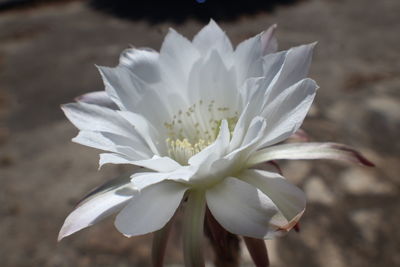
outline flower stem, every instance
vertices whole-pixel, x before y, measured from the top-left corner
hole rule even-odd
[[[169,235],[171,229],[172,223],[174,220],[175,216],[173,216],[169,222],[161,229],[155,232],[154,232],[153,236],[152,253],[152,266],[155,267],[162,267],[163,265],[164,257]]]
[[[225,230],[216,220],[213,216],[208,207],[206,211],[205,228],[205,234],[208,238],[214,251],[214,263],[216,267],[236,267],[240,266],[240,251],[239,238],[235,235]]]
[[[188,195],[188,199],[186,204],[184,217],[183,228],[183,246],[185,267],[204,267],[203,250],[202,244],[203,240],[203,233],[205,210],[205,195],[204,191],[197,190],[199,191],[191,191]]]
[[[243,237],[246,245],[253,261],[256,267],[268,267],[269,265],[269,261],[267,249],[266,245],[264,240],[247,237]]]

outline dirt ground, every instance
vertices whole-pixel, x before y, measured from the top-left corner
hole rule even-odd
[[[191,38],[203,24],[192,19],[180,24],[166,22],[151,24],[144,19],[137,21],[124,20],[91,9],[82,1],[48,5],[41,5],[34,8],[0,13],[0,266],[149,266],[150,235],[127,239],[113,229],[112,218],[57,243],[56,238],[63,221],[79,198],[93,187],[127,170],[125,166],[106,166],[98,172],[98,151],[71,143],[77,131],[62,115],[58,105],[72,101],[74,97],[86,92],[102,89],[103,85],[94,64],[113,66],[117,63],[119,53],[130,45],[159,48],[164,35],[171,26]],[[220,23],[235,43],[260,32],[273,23],[278,23],[278,36],[281,50],[300,44],[319,41],[310,74],[321,87],[304,127],[314,141],[332,141],[344,143],[357,148],[376,164],[376,169],[325,161],[281,162],[286,177],[305,191],[308,198],[307,210],[301,222],[301,233],[292,232],[282,238],[267,242],[273,266],[341,267],[400,266],[400,207],[400,144],[398,140],[400,129],[400,0],[309,0],[286,6],[280,6],[273,11],[243,16],[232,21]],[[182,256],[179,238],[180,223],[175,225],[166,258],[168,266],[181,266]],[[243,252],[243,266],[251,266],[245,247]]]

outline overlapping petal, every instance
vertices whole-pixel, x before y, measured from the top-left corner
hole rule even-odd
[[[221,182],[206,192],[207,205],[215,218],[224,228],[233,233],[254,238],[270,239],[285,232],[294,226],[294,222],[300,217],[305,207],[304,195],[299,194],[301,191],[283,179],[278,183],[269,181],[276,178],[265,173],[261,173],[262,179],[259,174],[251,181],[247,172],[238,178],[230,177],[226,178]],[[292,198],[287,200],[269,192],[284,192]],[[267,185],[259,181],[264,179],[267,180]],[[262,187],[258,189],[255,185]],[[266,186],[270,187],[266,191]],[[295,210],[297,214],[293,216]],[[301,201],[299,205],[298,201]]]
[[[260,190],[272,200],[279,210],[287,220],[287,224],[285,226],[280,225],[280,230],[290,230],[298,220],[304,211],[306,206],[306,197],[302,190],[301,190],[289,182],[282,176],[276,173],[266,171],[249,169],[244,171],[239,175],[240,179],[252,185]]]
[[[275,53],[277,51],[278,47],[278,43],[276,38],[274,34],[276,29],[277,29],[277,25],[275,24],[271,26],[266,30],[266,31],[262,33],[261,38],[261,43],[262,55],[266,55],[271,53]]]
[[[289,87],[274,98],[270,99],[271,98],[266,99],[264,103],[264,108],[260,116],[266,117],[269,128],[269,130],[264,139],[262,146],[268,146],[277,143],[286,139],[298,130],[302,123],[314,99],[318,87],[314,80],[306,78]]]
[[[187,86],[186,88],[189,73],[193,65],[200,57],[200,53],[193,45],[190,41],[172,29],[170,29],[161,47],[159,61],[162,71],[162,78],[171,90],[184,95],[187,91]]]
[[[263,71],[263,62],[264,64],[263,56],[272,53],[276,52],[277,46],[277,42],[274,36],[276,25],[273,25],[264,32],[257,35],[240,43],[237,47],[234,53],[234,65],[236,69],[237,77],[237,83],[239,87],[241,86],[246,79],[253,77],[258,77],[263,76],[264,72]]]
[[[131,236],[140,235],[156,231],[162,228],[171,218],[174,214],[180,203],[184,194],[187,189],[184,185],[171,181],[165,181],[145,188],[138,193],[134,197],[122,210],[117,216],[115,222],[116,228],[122,233],[127,236]]]
[[[131,160],[139,160],[146,159],[152,156],[151,150],[147,147],[142,139],[136,136],[127,137],[110,133],[102,132],[97,132],[86,130],[82,130],[76,137],[72,139],[72,141],[80,144],[99,149],[124,155]]]
[[[116,110],[106,108],[96,105],[80,102],[76,103],[65,104],[61,107],[68,119],[80,130],[104,132],[120,135],[127,137],[132,137],[136,132],[132,125],[129,125],[126,120],[119,116]]]
[[[164,143],[160,143],[158,140],[162,140],[163,135],[152,123],[147,120],[147,118],[139,114],[127,111],[121,111],[117,113],[123,118],[136,130],[145,141],[146,143],[155,155],[161,155],[165,152],[166,148]]]
[[[105,91],[95,91],[93,92],[87,93],[80,96],[76,98],[76,101],[85,102],[83,103],[94,104],[100,106],[106,107],[112,109],[118,109],[117,105],[110,98]]]
[[[225,116],[226,119],[232,112],[236,110],[236,106],[238,94],[235,92],[236,84],[236,74],[234,69],[228,69],[219,53],[212,49],[209,56],[196,62],[193,66],[189,75],[188,86],[190,89],[187,93],[192,103],[197,103],[200,99],[205,105],[209,105],[212,103],[218,107],[215,108],[224,108],[228,107],[230,111],[223,113],[219,116]]]
[[[237,83],[240,87],[246,79],[252,77],[258,77],[262,76],[262,67],[263,63],[262,58],[262,51],[261,34],[244,41],[238,45],[234,53],[235,68],[237,75]]]
[[[145,82],[151,84],[161,81],[161,74],[160,67],[158,61],[159,53],[151,49],[141,49],[131,48],[123,51],[121,54],[119,62],[120,66],[125,66],[140,79]]]
[[[200,52],[204,56],[205,56],[212,51],[215,50],[220,54],[222,58],[230,61],[225,63],[230,63],[232,54],[233,52],[233,48],[231,43],[229,39],[223,30],[216,24],[214,20],[210,20],[209,24],[203,28],[197,33],[193,39],[193,44]]]
[[[268,88],[267,94],[269,98],[273,98],[287,88],[300,81],[307,77],[312,57],[313,50],[316,44],[315,42],[311,44],[299,46],[289,49],[285,55],[285,59],[280,67],[279,71],[275,76]]]
[[[92,225],[102,220],[108,216],[121,210],[124,205],[132,198],[136,191],[130,181],[130,175],[123,175],[99,187],[93,191],[81,201],[75,209],[66,219],[60,231],[58,239],[60,240],[65,237],[70,235],[82,229]]]

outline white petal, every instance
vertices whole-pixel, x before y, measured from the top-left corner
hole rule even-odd
[[[118,106],[122,110],[134,110],[136,104],[140,102],[145,91],[150,89],[149,85],[140,79],[129,69],[125,67],[119,66],[114,68],[104,67],[97,66],[102,77],[105,87],[107,93],[110,97]],[[153,75],[150,72],[149,75]]]
[[[247,160],[249,156],[257,149],[259,143],[262,139],[265,134],[266,130],[266,123],[264,118],[260,117],[257,117],[252,120],[249,128],[246,133],[240,146],[226,155],[222,158],[214,161],[209,169],[211,171],[215,181],[220,180],[225,177],[232,173],[236,172],[243,169],[246,165]]]
[[[263,74],[266,87],[265,88],[265,92],[268,87],[277,75],[278,73],[281,69],[287,55],[288,51],[282,51],[277,53],[269,54],[263,57]],[[277,88],[276,93],[277,94],[280,92]],[[272,88],[267,89],[269,90]]]
[[[229,146],[229,151],[231,151],[238,147],[240,145],[247,130],[251,121],[251,113],[249,110],[251,107],[248,103],[240,116],[238,121],[235,126]]]
[[[236,110],[235,104],[237,103],[237,96],[235,72],[232,70],[228,70],[219,54],[215,50],[210,53],[210,56],[203,61],[198,61],[193,67],[191,72],[190,72],[188,84],[189,92],[188,92],[191,102],[195,103],[202,99],[203,105],[208,105],[213,101],[216,108],[222,108],[227,107],[232,112]],[[227,114],[221,114],[222,116]]]
[[[135,188],[141,191],[142,190],[147,187],[152,185],[157,184],[163,181],[170,180],[169,177],[170,173],[150,172],[152,171],[148,172],[145,172],[133,174],[131,177],[131,181]]]
[[[159,155],[163,154],[166,150],[166,144],[163,142],[160,143],[160,140],[165,140],[165,137],[159,131],[159,129],[154,127],[145,117],[140,114],[135,113],[126,111],[119,111],[119,114],[124,118],[132,125],[136,128],[135,129],[146,142],[149,147],[153,152],[154,154]]]
[[[106,217],[120,210],[127,201],[132,198],[133,195],[136,191],[130,181],[130,175],[125,175],[113,180],[94,190],[84,199],[66,219],[60,231],[58,239],[59,240],[76,232],[82,229],[92,225],[100,221]]]
[[[257,116],[252,120],[248,130],[247,130],[246,134],[243,139],[241,146],[242,147],[246,147],[256,142],[265,135],[265,131],[267,127],[267,124],[265,119],[259,116]]]
[[[250,78],[246,80],[242,87],[239,90],[239,92],[241,97],[241,101],[242,107],[245,107],[247,104],[251,103],[250,109],[251,108],[256,110],[258,110],[254,112],[259,112],[260,106],[263,103],[262,99],[264,98],[265,90],[266,90],[265,85],[265,78],[263,77],[253,77],[255,78]],[[252,114],[254,113],[253,111]]]
[[[267,128],[266,120],[259,115],[251,120],[250,126],[247,129],[243,138],[238,146],[230,148],[230,153],[224,157],[226,158],[230,158],[236,154],[241,152],[241,161],[246,160],[249,154],[258,148],[260,142],[263,138],[266,132]]]
[[[162,127],[157,127],[158,131],[162,131],[166,129],[164,125],[165,122],[170,122],[174,109],[180,106],[183,98],[175,93],[170,93],[164,88],[157,88],[160,90],[156,90],[150,89],[145,91],[142,96],[140,102],[135,105],[130,111],[141,115],[147,119],[153,125]],[[174,105],[172,106],[170,105],[173,100]]]
[[[213,49],[218,51],[218,52],[222,57],[229,56],[233,53],[232,45],[229,39],[226,35],[224,31],[219,27],[215,21],[211,19],[208,25],[201,29],[196,35],[193,40],[193,44],[201,53],[204,56]]]
[[[278,44],[276,39],[274,35],[277,25],[275,24],[271,26],[266,30],[266,31],[262,33],[261,38],[261,42],[262,54],[264,55],[276,52],[278,48]]]
[[[262,53],[261,34],[246,40],[239,44],[234,53],[237,82],[237,86],[241,86],[246,79],[252,77],[258,77],[262,76],[262,63],[263,65],[262,57]]]
[[[96,132],[88,131],[80,131],[76,137],[72,139],[72,141],[80,144],[99,149],[116,153],[120,153],[128,157],[132,160],[138,160],[147,159],[151,157],[152,153],[145,143],[141,138],[130,138],[118,135],[107,133]]]
[[[147,187],[139,192],[117,216],[115,222],[116,228],[122,233],[127,236],[133,236],[140,235],[156,231],[162,228],[171,218],[178,207],[187,188],[187,187],[175,182],[170,181],[166,181]]]
[[[158,61],[159,53],[151,49],[141,49],[131,48],[123,51],[120,56],[120,65],[128,68],[139,78],[144,81],[148,83],[154,83],[160,81],[161,77]]]
[[[117,113],[117,111],[95,105],[80,102],[76,103],[65,104],[61,107],[67,117],[78,129],[83,130],[105,132],[111,133],[128,137],[131,137],[135,131],[133,127]]]
[[[189,73],[195,61],[199,58],[200,54],[190,41],[171,28],[165,38],[160,50],[160,64],[163,77],[169,85],[178,91],[182,91],[182,93],[187,90],[187,81]]]
[[[90,104],[93,104],[109,108],[114,110],[118,108],[116,105],[107,94],[105,91],[95,91],[93,92],[87,93],[76,98],[76,101],[79,101]]]
[[[163,82],[157,84],[151,87],[139,78],[128,68],[120,66],[116,68],[99,67],[100,73],[101,73],[108,93],[113,101],[119,106],[122,111],[127,111],[136,113],[146,117],[146,119],[155,125],[162,125],[170,119],[170,102],[172,98],[176,103],[182,96],[170,91],[165,87]],[[153,75],[151,72],[149,75]]]
[[[135,165],[147,168],[155,171],[162,172],[171,172],[177,169],[182,166],[179,163],[172,159],[168,157],[162,157],[155,155],[153,158],[145,160],[137,161],[135,161]]]
[[[242,102],[243,109],[237,122],[233,133],[232,138],[230,145],[230,150],[237,148],[242,142],[243,138],[247,131],[249,127],[252,120],[261,113],[263,106],[264,97],[265,89],[265,78],[260,77],[258,78],[251,78],[247,79],[240,91]]]
[[[263,142],[262,146],[268,146],[277,143],[286,139],[299,129],[314,99],[318,87],[314,81],[310,79],[305,79],[288,88],[280,94],[274,100],[267,99],[262,114],[267,120],[268,127],[268,131]]]
[[[273,98],[287,88],[298,82],[303,79],[308,75],[309,68],[311,62],[313,49],[316,43],[311,43],[313,44],[304,45],[292,48],[287,51],[285,59],[279,71],[276,75],[269,88],[268,89],[269,94],[271,94],[271,98]]]
[[[280,175],[276,173],[259,170],[246,170],[240,174],[239,178],[244,181],[256,187],[269,197],[274,203],[290,224],[290,228],[294,226],[293,220],[297,221],[300,215],[304,212],[306,205],[306,198],[304,192],[289,182]],[[281,226],[282,228],[286,227]]]
[[[249,184],[232,177],[228,177],[213,187],[206,191],[206,196],[207,204],[211,212],[218,222],[227,230],[232,233],[250,237],[268,239],[281,234],[280,227],[285,227],[288,223],[286,219],[271,199],[260,190]]]
[[[100,154],[99,164],[99,168],[106,164],[134,164],[134,161],[128,157],[120,154],[114,153],[104,153]]]
[[[276,145],[256,152],[249,160],[248,165],[251,166],[267,161],[283,159],[328,159],[348,161],[368,166],[374,166],[374,164],[369,161],[358,152],[352,148],[338,143],[292,143],[290,144]]]

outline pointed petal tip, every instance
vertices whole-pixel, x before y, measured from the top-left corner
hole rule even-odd
[[[305,211],[305,208],[293,218],[285,225],[281,226],[277,226],[276,232],[288,233],[289,231],[293,229],[297,232],[297,226],[299,221],[303,215]]]
[[[175,28],[170,27],[168,29],[168,34],[172,34],[170,33],[175,34],[178,32],[174,29]]]
[[[372,162],[370,161],[362,155],[360,153],[356,152],[355,152],[356,154],[355,155],[359,161],[361,165],[368,167],[375,167],[376,165]]]
[[[60,108],[65,115],[66,116],[68,117],[67,114],[70,108],[71,104],[75,104],[73,103],[67,103],[65,104],[60,104]]]
[[[111,67],[103,66],[102,66],[95,64],[95,66],[101,75],[103,76],[105,71]]]
[[[300,226],[298,221],[293,228],[298,234],[300,231]]]
[[[363,161],[365,166],[372,167],[376,167],[376,165],[372,162],[368,160],[365,158],[364,157],[364,161]]]
[[[349,153],[354,157],[354,161],[356,161],[361,165],[369,167],[375,167],[375,164],[369,160],[358,151],[352,148],[345,145],[337,144],[336,145],[335,143],[330,146],[335,149],[336,149]]]
[[[212,18],[210,18],[209,23],[210,24],[217,24],[215,20]]]
[[[276,30],[278,26],[276,23],[274,24],[273,24],[264,31],[261,33],[263,34],[267,33],[274,34],[274,33]]]
[[[65,237],[67,236],[61,235],[61,231],[57,238],[57,242],[61,242],[64,238]]]
[[[57,242],[61,242],[64,237],[65,236],[61,235],[61,232],[60,232],[57,238]]]
[[[57,238],[57,242],[61,242],[61,240],[62,240],[66,237],[72,234],[73,234],[73,233],[68,226],[69,225],[64,224],[61,228]]]
[[[80,95],[74,98],[74,101],[77,102],[85,102],[85,98],[87,95],[88,94],[83,94],[81,95]]]
[[[132,235],[122,233],[124,237],[129,238],[133,237],[132,236]],[[117,229],[118,229],[118,228],[117,227]]]
[[[318,41],[315,41],[315,42],[304,44],[294,47],[290,48],[289,51],[291,50],[302,49],[308,49],[312,51],[313,51],[315,47],[318,43]]]

